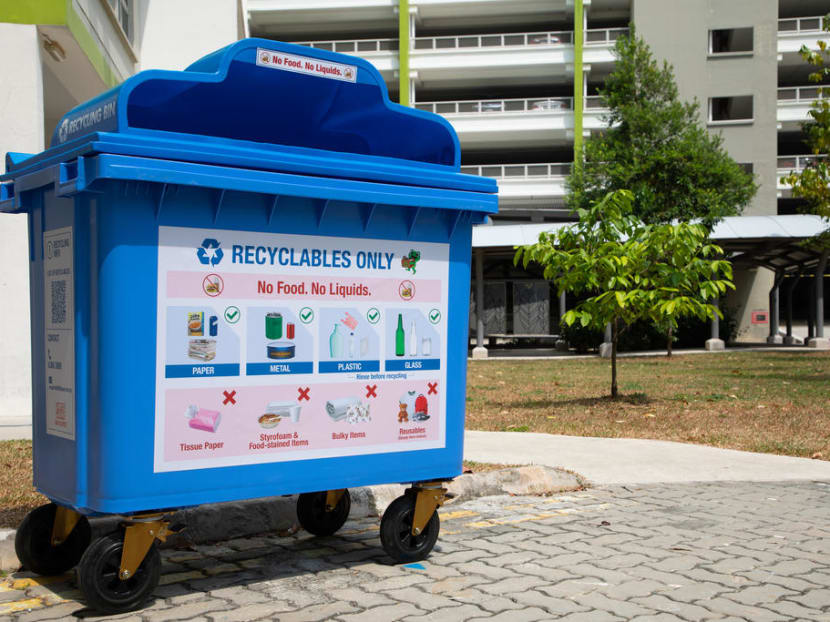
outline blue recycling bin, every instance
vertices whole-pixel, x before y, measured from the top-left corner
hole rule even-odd
[[[333,533],[347,519],[349,487],[395,482],[415,484],[384,516],[383,547],[397,560],[421,559],[433,547],[444,482],[461,473],[472,226],[498,210],[495,181],[461,174],[459,142],[450,124],[440,116],[391,103],[379,72],[363,59],[268,40],[246,39],[206,56],[182,72],[149,70],[67,113],[58,124],[48,149],[38,155],[7,153],[7,172],[0,180],[0,211],[28,214],[30,248],[34,466],[34,485],[54,503],[30,513],[18,533],[18,552],[27,567],[42,573],[59,572],[79,563],[79,582],[92,606],[118,612],[138,606],[158,581],[156,542],[172,530],[165,511],[184,506],[297,493],[299,521],[313,533]],[[87,514],[124,514],[122,536],[90,542]],[[103,558],[120,571],[118,584],[106,584]]]

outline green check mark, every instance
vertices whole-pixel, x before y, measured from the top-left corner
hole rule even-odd
[[[438,309],[434,309],[429,312],[428,317],[431,323],[436,324],[440,321],[441,317],[441,313]]]
[[[308,324],[313,320],[314,314],[313,310],[308,307],[304,307],[304,308],[300,310],[299,317],[303,323]]]
[[[240,318],[241,313],[238,307],[234,306],[230,306],[225,309],[224,313],[224,317],[226,321],[230,324],[234,324],[238,322]]]
[[[375,324],[379,321],[380,317],[380,311],[376,308],[370,308],[367,312],[367,319],[371,324]]]

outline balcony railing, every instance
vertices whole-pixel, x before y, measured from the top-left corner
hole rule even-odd
[[[573,41],[573,31],[550,31],[548,32],[488,34],[427,37],[416,37],[413,41],[413,50],[423,50],[472,49],[494,47],[529,47],[545,45],[571,45]],[[332,40],[296,42],[300,45],[344,53],[364,53],[397,51],[399,47],[397,39]],[[620,35],[628,33],[628,28],[589,29],[585,33],[585,43],[591,45],[612,44]]]
[[[420,102],[415,104],[416,108],[422,110],[444,115],[496,113],[531,112],[552,112],[573,110],[573,97],[551,97],[550,98],[469,100],[430,102]],[[602,109],[602,103],[599,96],[586,96],[585,101],[585,110],[597,110]]]
[[[821,87],[815,86],[808,86],[806,87],[784,87],[778,88],[778,101],[795,102],[811,102],[822,98]]]
[[[585,109],[603,109],[604,107],[600,96],[597,95],[593,96],[586,96],[584,101],[585,103]]]
[[[449,36],[429,37],[415,37],[414,42],[414,50],[425,50],[494,47],[552,45],[573,44],[573,31],[553,31],[554,32],[518,33]]]
[[[362,40],[340,40],[318,41],[297,42],[297,45],[303,45],[309,47],[344,53],[364,53],[394,51],[398,51],[399,47],[398,39]]]
[[[608,29],[593,29],[585,31],[585,44],[595,45],[608,44],[615,42],[620,36],[628,34],[628,28],[610,28]]]
[[[822,32],[824,24],[824,17],[820,16],[808,17],[781,19],[778,20],[778,33]]]
[[[561,98],[509,99],[499,100],[471,100],[436,102],[426,102],[416,103],[415,108],[439,114],[470,114],[516,112],[564,111],[573,109],[573,98],[563,97]]]
[[[460,171],[463,173],[498,179],[546,179],[564,177],[570,174],[572,163],[534,163],[532,164],[512,164],[496,165],[462,166]]]
[[[799,171],[803,170],[820,159],[826,159],[827,155],[822,154],[818,155],[784,156],[779,156],[777,159],[777,168],[779,172],[784,171]]]

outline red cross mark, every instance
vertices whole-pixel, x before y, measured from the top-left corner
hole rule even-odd
[[[235,396],[237,391],[233,390],[229,392],[227,391],[223,391],[224,396],[223,405],[227,405],[228,403],[232,404],[236,404]]]
[[[437,387],[438,383],[436,382],[434,383],[428,383],[428,395],[432,395],[433,394],[437,395]]]
[[[302,388],[298,387],[298,391],[299,395],[298,397],[298,401],[304,401],[302,400],[310,401],[309,393],[310,391],[310,387]]]
[[[366,398],[377,397],[376,391],[377,389],[377,385],[366,385],[366,391],[367,389]]]

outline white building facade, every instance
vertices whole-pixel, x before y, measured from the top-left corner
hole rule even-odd
[[[181,70],[197,59],[244,36],[241,3],[237,0],[38,0],[34,2],[7,2],[0,4],[0,74],[4,86],[0,101],[0,152],[37,153],[47,148],[56,123],[68,110],[114,86],[139,70],[153,68]],[[26,215],[4,215],[0,228],[0,265],[4,266],[0,278],[0,323],[3,327],[3,347],[0,351],[0,419],[8,424],[27,423],[31,420],[31,377],[29,324],[28,235]]]

